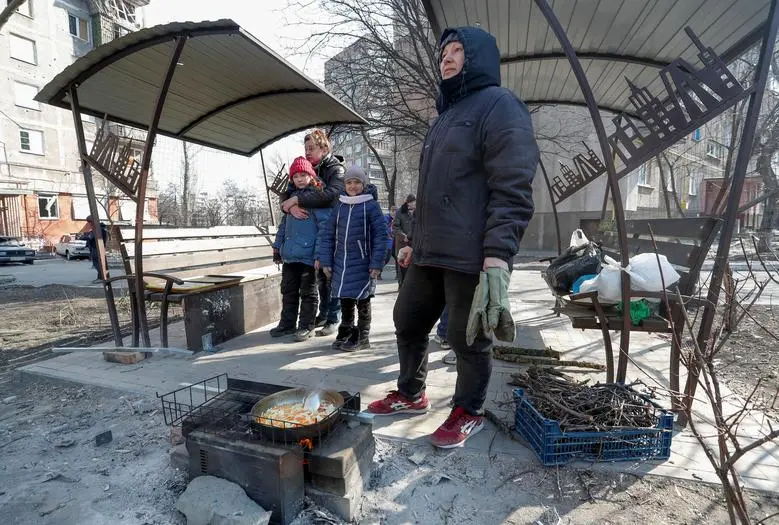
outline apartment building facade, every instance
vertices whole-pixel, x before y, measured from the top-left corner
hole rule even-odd
[[[71,112],[38,103],[34,99],[40,89],[64,68],[96,46],[143,27],[142,8],[149,0],[27,0],[0,31],[0,92],[5,94],[0,101],[0,234],[22,238],[29,246],[48,251],[61,236],[83,230],[89,213]],[[95,188],[100,204],[101,220],[127,223],[134,220],[134,205],[99,175],[95,173]],[[83,115],[88,149],[101,120]],[[156,214],[156,193],[151,193],[146,220],[153,221]],[[130,137],[133,133],[127,130],[123,135]]]
[[[725,173],[729,162],[735,162],[735,151],[731,149],[732,115],[728,112],[699,128],[667,150],[661,157],[648,162],[636,171],[636,208],[632,215],[636,217],[677,217],[686,216],[717,215],[724,208],[726,195],[720,199],[720,192],[725,182]],[[740,200],[741,206],[745,205],[762,194],[764,185],[752,162],[749,168]],[[738,215],[739,230],[756,230],[760,225],[763,214],[763,203],[758,203]]]
[[[326,62],[325,67],[325,88],[346,103],[352,105],[357,112],[369,111],[369,108],[359,107],[372,96],[369,75],[365,68],[371,53],[368,41],[359,39]],[[382,168],[380,163],[366,141],[361,132],[348,130],[335,132],[331,137],[335,153],[343,156],[347,164],[352,164],[364,168],[371,181],[377,188],[381,205],[385,210],[388,205],[388,196]],[[372,147],[376,150],[385,168],[391,176],[393,169],[392,138],[386,130],[374,128],[367,132]]]

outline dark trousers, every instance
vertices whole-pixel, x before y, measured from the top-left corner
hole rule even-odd
[[[412,264],[408,269],[394,308],[394,317],[400,365],[400,373],[397,384],[399,392],[410,399],[415,399],[424,391],[428,367],[428,335],[447,306],[448,312],[447,338],[457,357],[457,379],[453,402],[470,413],[478,415],[482,413],[492,369],[491,353],[492,339],[480,334],[470,347],[466,344],[466,327],[474,293],[479,280],[478,274],[468,274],[440,268],[419,266]]]
[[[331,297],[331,280],[329,280],[321,269],[317,272],[317,276],[319,299],[319,313],[318,318],[325,319],[328,324],[334,324],[338,323],[341,309],[341,300],[338,298]]]
[[[93,269],[95,269],[97,273],[97,278],[101,279],[99,265],[100,267],[98,251],[96,247],[94,248],[90,248],[89,253],[89,257],[92,264]],[[108,267],[107,260],[106,262],[106,268]]]
[[[357,300],[349,298],[341,298],[341,305],[342,318],[341,327],[354,327],[355,311],[356,308],[358,317],[357,324],[357,333],[360,340],[365,340],[369,337],[371,321],[371,299],[367,298],[362,300]]]
[[[446,339],[446,336],[448,328],[448,309],[449,308],[445,307],[439,321],[437,329],[437,334],[441,339]]]
[[[282,310],[279,325],[286,328],[293,328],[297,325],[300,329],[307,328],[313,330],[318,303],[316,273],[314,267],[301,263],[284,263],[282,267],[282,280],[281,284],[282,304]],[[298,311],[300,315],[298,324]]]
[[[398,263],[396,263],[396,267],[398,274],[398,283],[401,288],[405,280],[407,272],[408,272],[408,268],[404,268]]]

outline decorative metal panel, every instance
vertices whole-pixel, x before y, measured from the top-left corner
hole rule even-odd
[[[688,26],[685,31],[699,51],[698,56],[703,66],[698,69],[679,57],[658,73],[665,89],[664,95],[656,96],[648,88],[640,88],[626,78],[630,91],[629,100],[643,127],[623,113],[613,119],[615,130],[608,140],[616,160],[620,161],[617,177],[622,178],[646,162],[737,103],[752,91],[743,87],[712,48],[705,46]],[[552,195],[556,205],[606,172],[605,166],[593,151],[588,148],[588,156],[580,154],[574,157],[575,171],[561,163],[561,175],[554,178],[552,184]]]
[[[98,131],[90,153],[86,155],[84,160],[129,197],[137,201],[137,194],[141,171],[140,163],[133,156],[133,138],[125,142],[124,146],[120,148],[121,139],[107,128],[107,123],[105,119]],[[143,144],[139,143],[137,147],[143,149]]]

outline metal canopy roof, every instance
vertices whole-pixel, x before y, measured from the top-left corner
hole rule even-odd
[[[41,90],[35,100],[70,109],[69,86],[78,85],[78,99],[83,113],[148,130],[159,92],[179,36],[188,37],[172,81],[159,124],[159,133],[237,154],[250,156],[279,138],[318,125],[349,123],[365,124],[364,119],[237,25],[232,19],[212,22],[167,24],[140,30],[98,47],[66,68]]]
[[[728,63],[759,39],[769,12],[769,0],[549,0],[550,4],[576,50],[598,103],[601,109],[632,114],[626,77],[641,87],[647,87],[655,94],[665,93],[658,75],[661,68],[676,58],[683,58],[695,66],[699,66],[698,52],[684,31],[685,26],[691,27],[705,45],[711,47]],[[502,59],[501,73],[504,86],[513,90],[529,104],[536,103],[586,105],[560,44],[533,0],[423,0],[427,14],[437,35],[444,27],[478,25],[496,36]]]

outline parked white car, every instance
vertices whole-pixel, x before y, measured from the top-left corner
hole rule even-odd
[[[35,251],[22,243],[20,239],[6,236],[0,236],[0,263],[11,263],[18,262],[26,264],[33,264],[35,259]]]
[[[71,260],[75,258],[89,257],[89,251],[86,245],[86,241],[78,239],[78,234],[71,234],[67,235],[63,235],[58,243],[55,244],[55,253],[59,255],[64,256],[67,260]]]

